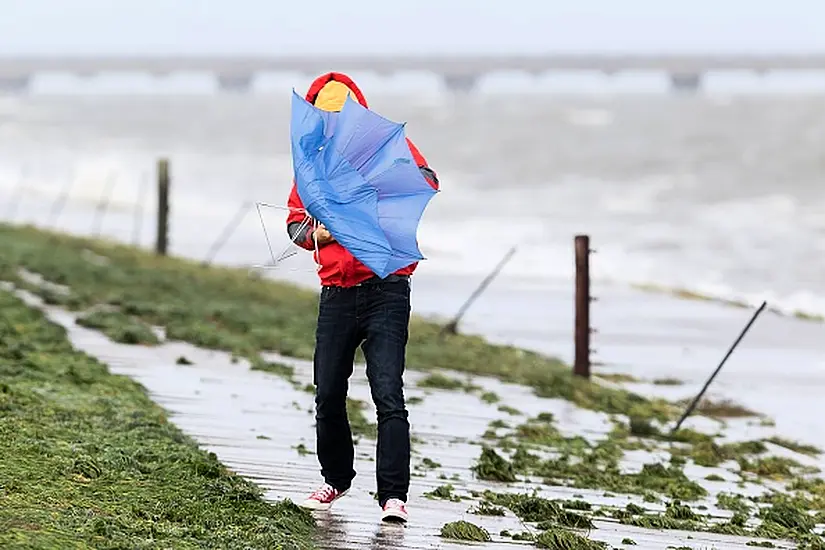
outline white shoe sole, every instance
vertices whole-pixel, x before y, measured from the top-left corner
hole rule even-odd
[[[387,511],[383,511],[381,517],[382,521],[386,522],[397,523],[407,523],[408,519],[408,514],[401,512],[397,510],[389,510]]]
[[[310,510],[323,511],[329,510],[335,502],[346,495],[349,491],[344,491],[337,497],[329,503],[322,503],[316,500],[312,499],[308,499],[302,502],[299,506],[302,508]]]

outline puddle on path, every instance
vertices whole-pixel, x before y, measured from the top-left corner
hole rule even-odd
[[[100,333],[75,325],[73,314],[43,304],[37,297],[21,292],[26,301],[42,309],[54,321],[66,327],[74,346],[107,363],[113,372],[128,375],[145,386],[154,400],[170,412],[170,419],[233,470],[259,483],[271,498],[288,498],[299,501],[321,481],[315,455],[313,397],[277,375],[251,370],[245,361],[233,362],[227,353],[202,350],[184,343],[172,342],[151,348],[113,343]],[[440,528],[446,522],[464,519],[487,528],[494,541],[480,546],[489,550],[524,545],[498,535],[504,529],[514,532],[530,530],[509,512],[505,517],[476,516],[467,511],[476,503],[469,500],[458,502],[428,499],[422,495],[449,481],[460,496],[487,489],[512,492],[538,489],[540,495],[552,499],[572,499],[576,494],[595,505],[625,506],[629,502],[642,503],[640,498],[625,496],[605,497],[603,491],[546,486],[533,482],[499,485],[474,480],[470,468],[479,455],[481,436],[496,418],[515,423],[514,417],[498,410],[498,404],[485,404],[476,394],[417,388],[422,373],[406,373],[407,397],[422,397],[421,402],[409,406],[414,442],[413,476],[410,500],[411,523],[406,527],[380,524],[378,507],[371,493],[374,487],[374,442],[362,438],[357,445],[356,469],[358,473],[353,489],[331,512],[317,514],[321,549],[466,548],[466,544],[452,543],[439,537]],[[564,400],[536,398],[530,389],[483,378],[473,378],[473,383],[498,394],[502,404],[516,405],[521,412],[532,417],[541,412],[552,412],[562,432],[597,439],[611,429],[605,415],[579,409]],[[695,548],[746,549],[749,539],[707,533],[646,530],[596,518],[591,537],[619,548],[626,537],[635,540],[639,549],[661,550],[669,546]],[[720,468],[687,467],[686,474],[700,481],[712,494],[707,513],[717,517],[729,517],[731,513],[712,506],[718,491],[758,494],[765,488],[754,485],[740,488],[731,483],[704,481],[710,471],[732,480],[737,477]],[[351,396],[371,403],[363,367],[357,368],[351,384]],[[311,380],[310,363],[272,355],[269,359],[293,365],[300,386]],[[634,472],[652,457],[648,452],[627,453],[623,466]],[[419,467],[426,456],[442,466],[425,472]],[[311,454],[302,454],[296,447],[302,443]],[[194,364],[176,364],[181,355]],[[661,510],[663,505],[644,504],[648,509]],[[791,547],[783,542],[777,547]]]

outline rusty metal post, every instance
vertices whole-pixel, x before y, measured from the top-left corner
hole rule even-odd
[[[157,226],[156,241],[156,254],[164,256],[167,254],[168,244],[168,233],[169,227],[168,223],[169,209],[169,188],[170,184],[169,171],[169,163],[167,159],[159,159],[157,167],[158,197]]]
[[[589,266],[590,250],[589,235],[577,235],[575,239],[575,338],[574,375],[586,378],[590,378],[590,302],[591,304]]]

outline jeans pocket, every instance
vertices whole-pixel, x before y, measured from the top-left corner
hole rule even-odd
[[[321,290],[320,297],[320,303],[325,304],[329,302],[334,299],[340,289],[339,287],[329,286],[323,286]]]

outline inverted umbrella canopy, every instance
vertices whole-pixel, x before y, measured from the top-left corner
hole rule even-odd
[[[393,122],[365,108],[348,97],[341,111],[337,113],[321,111],[293,91],[291,126],[291,145],[297,191],[309,215],[321,222],[339,243],[381,278],[424,258],[419,249],[416,235],[419,222],[429,201],[436,192],[422,175],[412,156],[404,132],[404,125]]]

